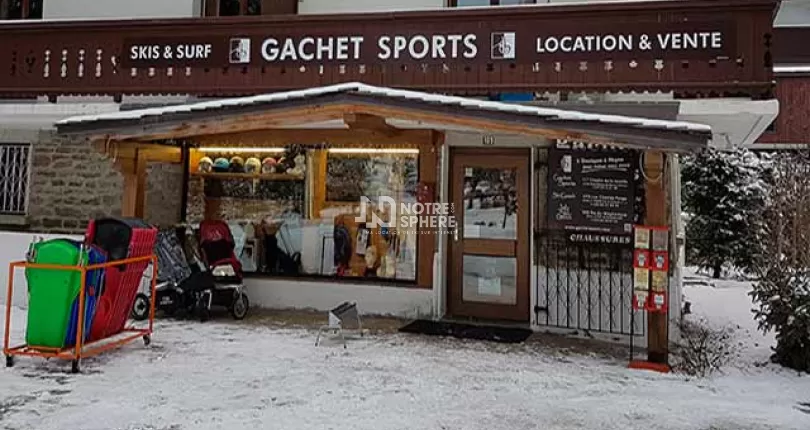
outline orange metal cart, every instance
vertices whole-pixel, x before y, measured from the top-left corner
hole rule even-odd
[[[72,361],[72,372],[77,374],[80,370],[80,365],[82,358],[94,356],[106,351],[119,347],[138,338],[142,338],[145,345],[150,345],[154,322],[157,272],[157,257],[153,255],[144,256],[85,266],[75,266],[44,264],[38,264],[21,261],[13,262],[9,264],[5,319],[5,328],[3,352],[6,358],[6,366],[11,368],[14,364],[14,356],[25,356],[63,359]],[[16,346],[10,346],[11,316],[15,269],[24,269],[26,268],[54,270],[77,271],[81,272],[81,285],[78,304],[76,341],[74,346],[63,348],[44,347],[24,344]],[[125,327],[123,331],[110,337],[89,342],[85,342],[85,284],[88,271],[111,268],[117,266],[135,263],[141,263],[151,260],[152,266],[150,305],[148,324],[147,328]]]

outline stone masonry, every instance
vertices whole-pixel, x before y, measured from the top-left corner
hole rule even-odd
[[[38,141],[33,144],[33,159],[29,192],[28,231],[73,234],[83,232],[90,218],[120,215],[123,189],[123,177],[115,168],[111,159],[101,154],[85,139],[58,136],[52,131],[40,131]],[[153,163],[147,169],[146,221],[158,225],[169,225],[178,221],[180,216],[182,171],[180,165]]]

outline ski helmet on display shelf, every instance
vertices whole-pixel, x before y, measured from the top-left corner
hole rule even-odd
[[[201,159],[198,166],[198,171],[206,173],[211,172],[213,168],[213,164],[214,164],[210,157],[205,156]]]
[[[220,157],[216,159],[213,166],[213,170],[216,172],[226,172],[229,170],[230,164],[228,160],[228,159]]]
[[[266,157],[262,162],[261,172],[264,173],[271,173],[275,172],[275,168],[277,164],[277,162],[274,158],[270,157]]]
[[[235,156],[230,159],[230,171],[234,173],[243,173],[244,171],[244,166],[245,162],[244,162],[243,158],[239,157],[240,156]]]
[[[245,165],[245,173],[257,173],[261,171],[262,165],[261,161],[255,157],[251,157],[246,160]]]

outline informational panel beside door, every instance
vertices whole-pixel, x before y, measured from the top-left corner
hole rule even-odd
[[[580,145],[559,142],[549,151],[548,228],[553,231],[562,232],[569,241],[583,243],[631,244],[633,226],[637,219],[636,203],[637,189],[636,176],[638,157],[636,151],[613,149],[601,149],[587,148]]]

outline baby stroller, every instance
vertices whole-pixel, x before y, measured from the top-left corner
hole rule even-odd
[[[241,263],[235,254],[235,242],[227,223],[219,220],[208,220],[200,222],[199,233],[199,248],[203,262],[213,276],[215,287],[202,293],[197,304],[197,312],[201,319],[207,319],[212,306],[221,306],[226,307],[235,319],[243,319],[247,314],[249,307],[249,300],[245,292],[242,267]]]
[[[204,292],[214,288],[215,284],[210,273],[201,269],[194,259],[188,259],[179,238],[183,234],[173,229],[165,229],[158,232],[154,252],[158,259],[158,270],[156,286],[156,309],[163,312],[164,316],[174,316],[182,312],[190,315],[195,312],[199,296]],[[148,294],[140,293],[136,296],[132,311],[132,318],[139,321],[144,320],[148,317],[150,298]],[[151,269],[146,271],[151,274]]]

